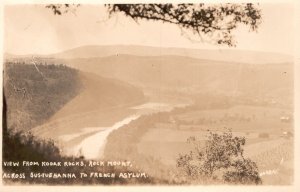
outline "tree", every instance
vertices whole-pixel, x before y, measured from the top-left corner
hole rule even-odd
[[[255,162],[251,161],[250,159],[244,158],[243,154],[244,152],[243,147],[245,144],[245,137],[234,137],[230,130],[221,134],[209,132],[208,140],[203,145],[194,137],[189,138],[188,142],[193,144],[194,149],[187,154],[180,154],[177,160],[177,165],[185,174],[192,181],[209,179],[210,180],[218,181],[222,181],[226,183],[239,184],[261,184],[262,182],[259,176],[258,169]]]
[[[250,31],[256,31],[261,21],[261,11],[258,6],[251,3],[243,4],[245,3],[207,4],[202,3],[198,4],[107,4],[105,5],[111,17],[115,13],[122,13],[126,16],[131,18],[137,22],[140,20],[160,21],[177,25],[184,33],[191,32],[199,36],[202,42],[208,42],[214,44],[233,46],[236,45],[232,32],[241,24],[248,26]],[[59,15],[74,10],[74,6],[78,8],[78,5],[60,4],[50,4],[45,7],[52,9],[53,13]]]

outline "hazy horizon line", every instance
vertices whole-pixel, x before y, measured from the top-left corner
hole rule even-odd
[[[3,55],[9,54],[10,55],[20,56],[33,55],[39,55],[43,56],[59,54],[64,52],[80,48],[85,47],[93,47],[91,46],[98,47],[110,47],[125,46],[130,47],[128,46],[137,47],[144,47],[153,48],[172,49],[182,49],[193,50],[217,51],[219,52],[226,51],[249,52],[256,52],[260,53],[273,54],[284,55],[292,58],[293,56],[294,58],[294,54],[290,54],[281,52],[275,52],[258,50],[246,49],[235,49],[234,47],[230,48],[196,48],[180,47],[160,46],[147,45],[133,44],[85,44],[87,45],[83,45],[70,48],[59,51],[48,53],[26,53],[20,54],[7,51],[5,51],[5,46],[4,49]]]

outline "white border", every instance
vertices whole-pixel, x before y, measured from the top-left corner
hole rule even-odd
[[[182,186],[116,186],[40,186],[36,185],[26,186],[3,186],[0,182],[0,191],[3,192],[9,191],[13,192],[20,191],[56,191],[87,191],[98,192],[103,190],[106,191],[140,191],[142,190],[146,192],[159,191],[197,191],[220,192],[229,191],[233,192],[248,191],[278,192],[295,191],[300,191],[299,178],[300,169],[299,164],[300,160],[298,150],[299,152],[300,140],[299,142],[300,134],[298,129],[300,113],[299,114],[300,105],[299,101],[300,95],[300,74],[299,76],[300,68],[300,37],[296,35],[296,34],[300,34],[300,2],[296,0],[227,0],[225,2],[249,2],[272,3],[294,3],[296,11],[295,17],[295,47],[294,51],[295,61],[295,68],[294,73],[295,87],[294,91],[295,111],[294,115],[295,119],[295,123],[294,127],[295,131],[295,149],[294,184],[290,186]],[[165,3],[170,2],[174,3],[185,2],[193,3],[194,2],[202,2],[213,3],[224,2],[219,0],[204,0],[200,1],[190,0],[180,0],[182,1],[174,0],[152,0],[148,1],[122,0],[78,0],[74,1],[66,0],[62,1],[58,0],[4,0],[1,1],[0,10],[1,18],[0,23],[1,35],[0,40],[1,44],[0,49],[0,58],[3,62],[3,39],[4,33],[3,29],[4,25],[4,5],[11,4],[37,4],[60,3],[70,3],[93,4],[116,3],[156,3],[161,2]],[[1,63],[0,67],[1,71],[0,76],[1,77],[0,84],[2,88],[2,74],[3,65]],[[0,95],[1,103],[2,108],[2,89],[1,90]],[[2,155],[0,156],[0,159],[2,163]],[[2,178],[2,170],[0,170],[1,176]],[[0,118],[2,122],[2,114]],[[2,132],[0,135],[2,139]],[[2,154],[2,146],[1,148],[1,154]]]

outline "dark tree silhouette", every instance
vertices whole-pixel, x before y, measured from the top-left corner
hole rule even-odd
[[[110,16],[117,12],[122,13],[126,16],[131,18],[138,22],[139,20],[160,21],[177,25],[183,30],[199,35],[202,41],[207,41],[213,44],[216,44],[232,46],[236,45],[232,32],[240,23],[249,26],[249,31],[256,31],[261,21],[261,11],[258,6],[251,3],[243,4],[244,3],[208,4],[201,3],[199,4],[106,4]],[[53,10],[54,14],[60,15],[63,13],[68,12],[72,7],[68,4],[51,4],[46,7]]]
[[[244,150],[243,148],[246,142],[245,137],[233,137],[231,130],[228,130],[222,134],[215,133],[209,132],[209,136],[207,140],[204,145],[194,137],[189,138],[188,142],[193,144],[194,149],[188,153],[183,155],[180,154],[177,160],[177,166],[182,169],[186,176],[191,180],[202,180],[209,179],[217,181],[222,181],[226,183],[239,184],[261,184],[262,181],[259,175],[258,170],[256,163],[249,159],[244,157]]]
[[[80,4],[48,4],[47,6],[46,4],[46,8],[48,8],[52,10],[55,15],[61,15],[65,13],[72,12],[76,10],[76,8],[80,6]]]

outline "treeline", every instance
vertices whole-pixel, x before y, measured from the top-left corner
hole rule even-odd
[[[7,124],[9,129],[13,128],[19,130],[28,130],[36,126],[41,124],[50,117],[64,105],[78,94],[82,88],[79,76],[79,71],[63,65],[56,65],[52,64],[48,65],[41,64],[25,64],[16,62],[6,62],[4,68],[4,97],[6,97],[7,107]]]
[[[141,170],[138,170],[131,167],[101,166],[95,167],[89,166],[89,161],[83,158],[73,157],[67,157],[60,154],[60,151],[53,141],[49,140],[40,140],[29,134],[25,134],[20,132],[14,132],[5,128],[4,127],[3,136],[3,155],[2,162],[19,162],[20,166],[6,166],[2,165],[3,174],[2,177],[5,184],[13,185],[16,184],[35,184],[58,185],[94,185],[98,184],[107,185],[113,185],[128,184],[132,185],[153,183],[152,177],[134,178],[122,178],[118,176],[121,173],[140,173]],[[45,174],[75,174],[76,178],[61,178],[57,179],[49,178],[35,178],[30,176],[30,174],[40,174],[38,173]],[[41,166],[43,162],[67,162],[74,163],[79,162],[80,165],[72,166]],[[100,178],[94,177],[90,177],[90,173],[116,174],[115,178],[107,177]],[[37,162],[40,166],[22,166],[22,161]],[[80,178],[80,173],[85,173],[89,176],[85,178]],[[16,174],[18,178],[6,178],[9,177],[16,177]]]

